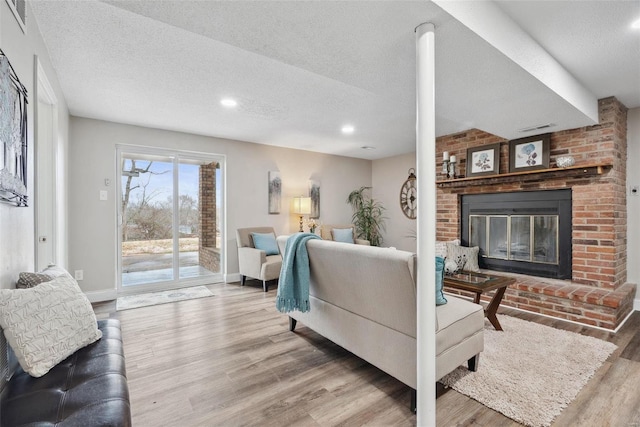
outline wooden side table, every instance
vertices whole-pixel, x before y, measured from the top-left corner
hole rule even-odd
[[[507,287],[515,282],[514,278],[489,274],[470,272],[455,273],[451,275],[445,275],[443,283],[445,287],[471,292],[475,293],[474,303],[480,304],[480,299],[482,294],[495,290],[493,297],[487,306],[484,311],[485,317],[489,320],[496,330],[502,331],[503,330],[497,318],[496,313],[501,302]]]

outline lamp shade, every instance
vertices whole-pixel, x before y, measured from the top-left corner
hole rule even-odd
[[[295,197],[293,200],[293,213],[300,215],[307,215],[311,213],[311,197]]]

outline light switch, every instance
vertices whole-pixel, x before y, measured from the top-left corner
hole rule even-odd
[[[108,194],[106,190],[101,190],[100,193],[100,200],[102,201],[106,201],[108,198]]]

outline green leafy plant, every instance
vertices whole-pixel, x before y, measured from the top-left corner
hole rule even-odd
[[[365,239],[369,241],[372,246],[380,246],[382,239],[381,231],[385,231],[385,220],[384,213],[385,209],[381,203],[372,198],[365,192],[371,188],[365,186],[351,192],[347,199],[347,203],[350,204],[353,210],[352,221],[355,227],[358,238]]]

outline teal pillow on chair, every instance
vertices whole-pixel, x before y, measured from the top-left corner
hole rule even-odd
[[[349,243],[353,244],[354,243],[353,234],[353,230],[352,228],[342,229],[334,229],[336,228],[332,229],[332,236],[334,241],[338,242]]]
[[[443,292],[443,283],[444,273],[445,259],[441,257],[436,257],[436,270],[435,274],[436,284],[436,305],[442,305],[447,303],[446,299]]]
[[[254,245],[255,248],[266,252],[266,255],[278,255],[279,252],[275,236],[273,233],[251,233]]]

